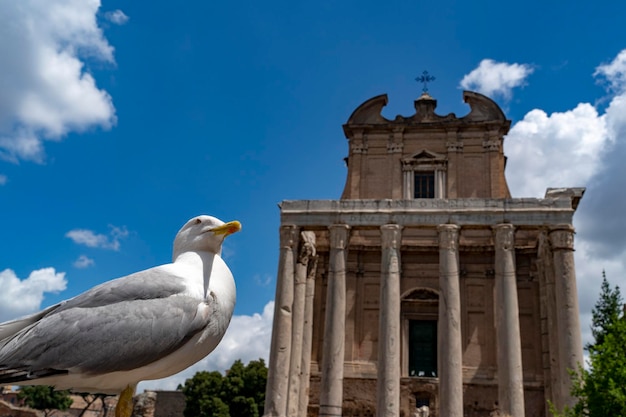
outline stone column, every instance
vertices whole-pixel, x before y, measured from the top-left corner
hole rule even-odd
[[[346,249],[349,237],[349,226],[344,224],[330,225],[330,243],[329,272],[326,301],[326,307],[322,362],[322,369],[320,393],[320,417],[336,417],[342,415],[344,355],[345,343],[346,277],[345,278]]]
[[[564,405],[572,407],[576,400],[570,395],[571,385],[571,379],[568,370],[577,370],[579,365],[583,365],[583,354],[579,316],[579,310],[573,248],[574,228],[568,224],[556,226],[550,230],[549,236],[552,248],[555,285],[556,306],[558,322],[560,389]]]
[[[400,265],[399,254],[401,243],[401,226],[394,224],[381,225],[382,249],[380,293],[380,307],[378,357],[377,404],[377,417],[399,417],[400,388],[400,307],[401,303],[400,290]]]
[[[461,321],[461,315],[458,244],[459,226],[450,224],[438,225],[439,241],[440,289],[438,331],[438,342],[439,354],[438,358],[439,380],[439,402],[440,406],[439,415],[447,417],[463,417],[463,389],[462,366]]]
[[[309,399],[310,373],[313,330],[314,305],[315,283],[315,278],[317,266],[317,256],[314,256],[309,262],[309,266],[306,284],[304,322],[303,331],[302,350],[301,369],[298,408],[298,417],[307,415]],[[313,240],[313,245],[316,243]]]
[[[274,320],[271,343],[268,378],[266,388],[265,417],[286,417],[289,374],[290,355],[291,353],[292,311],[294,291],[294,246],[297,241],[297,227],[293,225],[282,225],[280,229],[280,249],[278,273],[275,301]]]
[[[524,417],[524,392],[522,358],[515,262],[514,227],[510,224],[500,224],[495,227],[495,293],[498,373],[498,399],[500,410],[504,415],[509,415],[513,417]]]
[[[300,385],[302,356],[302,347],[304,327],[306,287],[309,260],[315,256],[315,234],[311,231],[304,231],[299,234],[301,238],[298,259],[295,268],[295,278],[292,320],[291,355],[290,360],[289,383],[289,393],[287,401],[287,415],[290,417],[298,417],[298,406]]]

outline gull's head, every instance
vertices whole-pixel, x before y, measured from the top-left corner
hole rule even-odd
[[[223,241],[226,236],[241,230],[241,224],[237,221],[233,221],[226,223],[214,217],[205,215],[201,215],[191,219],[179,230],[174,241],[173,258],[175,258],[182,253],[194,251],[206,251],[220,255]]]

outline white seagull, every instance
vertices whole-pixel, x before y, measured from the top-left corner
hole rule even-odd
[[[31,316],[0,324],[0,385],[48,385],[77,392],[121,394],[116,411],[116,417],[130,417],[132,410],[132,399],[138,382],[166,377],[179,372],[208,355],[220,342],[230,322],[236,301],[235,283],[231,272],[220,256],[222,243],[225,237],[240,230],[242,225],[237,221],[225,223],[214,217],[202,215],[189,220],[176,235],[173,246],[173,262],[136,273],[101,284],[80,295],[47,308]]]

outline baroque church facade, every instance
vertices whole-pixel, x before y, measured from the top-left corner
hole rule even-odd
[[[415,101],[415,115],[388,120],[380,114],[388,96],[380,95],[360,104],[343,127],[349,146],[347,178],[341,199],[284,201],[280,205],[280,255],[265,410],[266,417],[342,416],[349,417],[429,415],[447,417],[509,415],[515,417],[548,417],[548,400],[559,409],[571,403],[569,369],[575,369],[583,360],[574,259],[572,218],[585,188],[548,188],[544,198],[511,198],[505,177],[506,160],[502,144],[511,124],[497,104],[482,94],[466,91],[462,94],[471,111],[463,117],[435,114],[436,100],[426,93]]]

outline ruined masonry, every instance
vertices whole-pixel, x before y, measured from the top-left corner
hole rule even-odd
[[[462,96],[471,109],[465,117],[436,115],[436,101],[426,92],[415,101],[415,115],[389,120],[380,115],[388,96],[380,95],[360,104],[343,127],[349,146],[347,181],[340,200],[283,201],[280,206],[280,254],[265,411],[265,417],[362,417],[435,416],[448,417],[508,415],[515,417],[548,417],[548,399],[560,409],[571,403],[569,371],[583,360],[574,262],[572,218],[585,188],[548,188],[544,198],[512,198],[506,182],[503,142],[511,124],[496,103],[481,94],[465,91]]]

